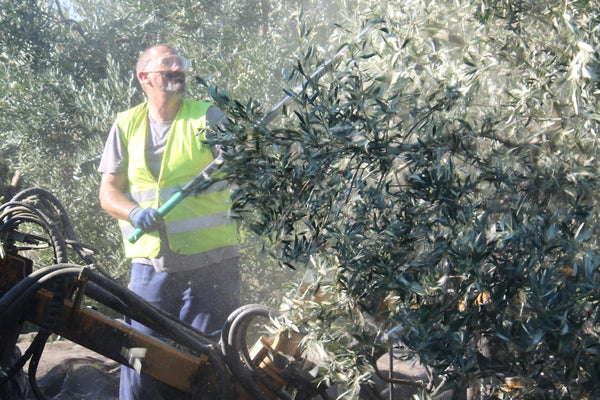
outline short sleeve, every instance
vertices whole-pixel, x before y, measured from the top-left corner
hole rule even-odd
[[[122,140],[119,127],[116,121],[115,121],[112,126],[107,139],[98,169],[99,172],[104,173],[112,173],[123,172],[127,170],[128,157],[126,147]]]

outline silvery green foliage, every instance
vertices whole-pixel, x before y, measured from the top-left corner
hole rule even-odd
[[[217,89],[212,94],[236,120],[237,148],[229,153],[225,168],[239,188],[235,195],[235,207],[251,230],[272,240],[274,254],[285,266],[306,267],[315,273],[283,305],[289,325],[306,329],[305,348],[321,369],[323,381],[345,384],[347,398],[357,397],[360,386],[373,376],[374,356],[397,344],[403,358],[418,360],[429,367],[435,380],[427,394],[435,397],[450,387],[463,399],[468,388],[506,398],[562,398],[598,395],[598,265],[598,77],[598,2],[407,1],[378,3],[362,13],[361,24],[369,26],[367,33],[354,40],[362,26],[340,30],[336,38],[347,46],[334,63],[333,70],[317,82],[307,78],[326,56],[310,45],[289,74],[294,100],[281,124],[264,128],[254,125],[263,111],[253,103],[236,101]],[[505,391],[508,377],[518,377],[523,387],[517,391]]]

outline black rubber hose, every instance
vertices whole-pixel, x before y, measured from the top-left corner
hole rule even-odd
[[[44,328],[52,329],[56,322],[66,296],[66,287],[64,283],[65,278],[79,274],[81,267],[72,268],[60,268],[48,271],[38,279],[32,280],[28,286],[19,291],[18,295],[12,295],[12,289],[4,296],[0,300],[0,304],[9,303],[5,306],[0,305],[0,322],[4,321],[10,318],[14,312],[18,311],[21,307],[25,307],[26,305],[39,289],[48,283],[54,283],[53,298],[50,303],[47,313],[42,324]],[[10,298],[15,299],[11,302],[5,301],[9,294],[11,294]],[[59,278],[59,281],[54,281]]]
[[[272,379],[264,375],[264,373],[254,368],[247,349],[246,340],[247,328],[251,319],[259,316],[268,317],[274,313],[263,305],[251,304],[240,307],[230,315],[225,324],[222,333],[221,343],[222,349],[228,364],[240,382],[248,392],[259,399],[267,399],[271,398],[269,394],[264,392],[256,383],[258,381],[262,383],[270,393],[280,399],[287,400],[291,400],[291,396],[273,385]]]
[[[228,329],[227,338],[227,342],[232,348],[235,351],[242,356],[242,360],[251,366],[252,361],[247,349],[247,331],[250,321],[257,317],[270,317],[274,315],[273,311],[266,307],[261,305],[250,305],[252,306],[243,310],[236,315]]]
[[[46,342],[51,334],[51,330],[43,329],[39,331],[39,332],[34,341],[39,341],[35,348],[28,366],[28,377],[31,388],[37,400],[46,400],[46,398],[38,387],[36,378],[37,370],[41,356],[45,347]]]
[[[85,289],[85,295],[90,298],[107,307],[115,311],[120,314],[125,314],[127,311],[127,305],[116,296],[109,292],[99,285],[94,282],[88,282]]]
[[[43,328],[36,336],[26,351],[11,367],[7,372],[5,376],[0,377],[0,387],[5,384],[16,374],[20,372],[29,359],[30,360],[29,369],[29,376],[30,386],[35,396],[39,400],[44,400],[45,398],[40,390],[35,379],[35,373],[46,342],[50,334],[51,333]]]
[[[41,221],[37,222],[47,230],[53,228],[57,231],[61,238],[61,247],[65,246],[72,249],[76,254],[88,264],[92,264],[96,262],[92,254],[94,253],[93,249],[80,243],[70,221],[66,210],[56,197],[46,190],[39,188],[31,188],[22,191],[13,196],[10,202],[3,204],[0,208],[0,214],[5,210],[4,214],[9,213],[15,215],[19,212],[27,211],[41,216]],[[65,249],[63,253],[58,255],[56,258],[56,263],[67,262]],[[100,268],[100,272],[105,273]],[[60,256],[64,254],[65,258]]]
[[[10,313],[11,309],[28,300],[31,295],[24,295],[32,286],[37,285],[39,280],[45,278],[50,274],[55,272],[64,270],[66,268],[73,268],[80,272],[82,267],[74,264],[57,264],[34,271],[16,284],[0,298],[0,322]],[[32,291],[33,293],[39,289],[39,285]]]
[[[10,202],[5,204],[6,208],[13,207],[1,215],[4,217],[11,213],[11,210],[19,211],[24,207],[26,212],[21,215],[16,215],[8,221],[0,220],[2,222],[1,231],[8,229],[14,230],[20,223],[29,222],[36,223],[42,227],[48,234],[50,238],[55,254],[55,263],[60,263],[67,262],[67,245],[57,225],[52,223],[52,222],[44,213],[37,209],[31,204],[19,202]]]
[[[67,261],[67,245],[57,225],[42,212],[29,203],[15,201],[2,206],[2,210],[0,232],[8,234],[21,224],[29,222],[41,226],[48,234],[54,253],[55,261],[59,263]],[[27,354],[27,358],[31,358],[29,365],[29,376],[30,386],[37,399],[43,400],[44,396],[37,386],[36,373],[44,347],[52,329],[55,325],[66,294],[66,286],[57,281],[53,291],[53,298],[43,322],[44,326],[36,336],[35,343]],[[6,295],[2,297],[1,301],[4,305],[9,304],[9,306],[0,306],[2,319],[11,313],[15,308],[20,306],[31,297],[31,288],[36,286],[37,280],[46,276],[47,271],[38,274],[31,279],[24,279]],[[22,366],[27,361],[23,356],[24,361],[17,363]],[[57,270],[62,269],[58,266]]]
[[[62,229],[65,234],[63,236],[68,239],[77,240],[76,235],[71,224],[65,208],[55,196],[45,189],[41,188],[29,188],[19,192],[12,197],[10,201],[19,201],[27,203],[30,202],[37,206],[39,204],[46,211],[50,211],[50,213],[45,212],[49,217],[58,216],[58,221],[54,218],[52,218],[54,222],[59,222]]]
[[[42,393],[37,384],[37,369],[47,340],[55,328],[60,317],[67,291],[67,283],[65,279],[58,279],[51,282],[52,299],[49,304],[38,334],[41,338],[42,342],[38,351],[34,353],[29,363],[28,374],[30,386],[38,400],[45,400],[45,397]]]
[[[6,237],[5,232],[10,232],[9,235],[14,235],[14,231],[18,228],[19,225],[30,222],[40,226],[45,230],[45,226],[41,222],[39,218],[33,215],[29,214],[19,216],[15,216],[9,219],[5,219],[0,227],[0,237]],[[24,237],[25,235],[29,236],[30,241],[25,243],[31,244],[36,243],[30,240],[41,241],[46,242],[46,248],[49,248],[51,245],[54,246],[50,237],[47,238],[36,235],[34,236],[23,233]],[[52,249],[55,251],[55,259],[56,257],[56,249]],[[12,241],[10,244],[14,244]]]
[[[39,289],[56,279],[77,276],[84,267],[71,264],[59,264],[35,271],[12,288],[0,300],[0,322],[13,313],[15,308],[27,302]],[[178,331],[184,331],[186,336],[190,336],[190,331],[187,326],[181,329],[182,322],[173,318],[168,314],[150,304],[121,285],[97,273],[91,272],[87,278],[121,301],[125,306],[123,310],[124,314],[136,320],[142,318],[144,322],[153,323],[158,319],[161,323],[166,322],[178,324]],[[186,339],[186,343],[195,345],[201,343],[203,352],[212,350],[209,345],[213,344],[207,339],[199,337],[192,340]],[[178,332],[173,332],[174,325],[157,329],[150,327],[169,338]],[[132,308],[140,311],[132,313]]]
[[[155,307],[117,283],[99,274],[92,272],[87,277],[114,295],[127,305],[129,311],[126,315],[135,319],[137,315],[132,315],[132,310],[138,310],[141,315],[145,315],[146,324],[150,327],[166,337],[198,354],[205,355],[214,369],[218,381],[222,399],[231,399],[235,397],[232,383],[227,366],[216,344],[210,346],[207,339],[191,334],[189,329],[180,323],[168,318]],[[18,296],[7,309],[0,312],[0,321],[4,320],[18,306],[23,304],[31,298],[40,288],[56,279],[65,278],[79,274],[82,267],[60,266],[54,266],[45,271],[35,271],[41,276],[31,280],[24,290],[20,290]],[[4,300],[5,296],[0,300]]]
[[[35,352],[39,351],[39,340],[37,334],[27,349],[13,365],[6,371],[6,375],[0,377],[0,387],[5,384],[17,373],[22,369]]]
[[[204,337],[201,333],[177,318],[161,309],[154,306],[119,283],[107,278],[102,275],[92,272],[88,278],[102,288],[118,298],[128,307],[123,314],[143,324],[147,322],[151,323],[154,319],[158,319],[173,323],[177,325],[179,330],[184,332],[189,336],[194,336],[193,343],[202,343],[206,350],[216,344]],[[152,326],[147,326],[168,337],[175,333],[170,331],[174,327],[170,325],[164,328],[165,332],[160,332]],[[136,312],[131,311],[132,307]],[[152,315],[152,319],[147,317]]]
[[[94,300],[103,301],[107,299],[118,308],[117,311],[137,320],[141,319],[141,323],[152,323],[153,318],[144,317],[145,313],[135,313],[130,310],[136,303],[144,305],[140,309],[144,311],[151,311],[148,315],[158,314],[162,317],[178,325],[178,329],[186,331],[188,335],[196,335],[195,342],[204,340],[204,346],[215,345],[210,341],[202,337],[200,332],[172,316],[172,315],[149,304],[121,285],[113,280],[105,277],[92,271],[89,276],[91,290],[88,296]],[[74,264],[58,264],[35,271],[19,282],[0,298],[0,321],[5,319],[17,307],[25,302],[47,282],[62,275],[77,276],[84,267]]]
[[[221,343],[223,354],[228,350],[224,347],[229,344],[229,333],[231,329],[231,326],[235,320],[239,315],[243,313],[247,310],[255,309],[257,307],[265,307],[254,304],[247,304],[240,307],[236,309],[230,314],[225,322],[221,332]]]
[[[275,312],[262,305],[252,304],[241,307],[230,315],[223,329],[221,343],[223,351],[231,367],[236,373],[244,377],[244,382],[256,387],[256,381],[260,381],[268,390],[281,399],[291,399],[290,394],[274,386],[272,378],[267,375],[255,365],[248,352],[247,339],[247,330],[252,320],[257,317],[272,317]],[[319,395],[324,399],[330,399],[324,390],[316,387],[311,378],[306,376],[301,369],[295,370],[281,369],[282,378],[288,382],[290,387],[298,389],[300,394],[308,395],[312,397]],[[247,390],[251,389],[245,386]]]

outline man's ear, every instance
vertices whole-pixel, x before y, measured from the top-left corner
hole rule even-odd
[[[143,86],[149,79],[149,74],[145,72],[140,72],[138,75],[138,80],[140,84],[141,85]]]

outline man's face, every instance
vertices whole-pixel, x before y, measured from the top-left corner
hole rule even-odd
[[[166,73],[165,72],[161,73],[161,79],[155,83],[158,88],[168,93],[182,93],[186,90],[185,72],[174,71]]]
[[[143,72],[147,74],[155,87],[168,93],[182,93],[186,90],[185,72],[188,66],[188,60],[169,49],[158,49],[155,53],[150,61],[146,65]]]

